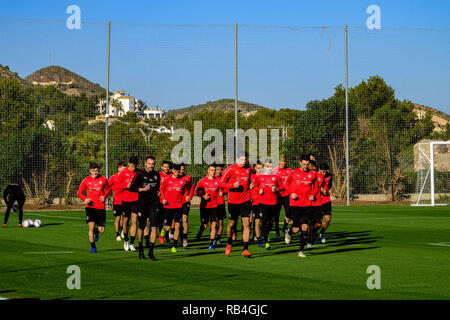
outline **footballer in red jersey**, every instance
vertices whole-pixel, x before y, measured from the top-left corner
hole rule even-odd
[[[121,242],[122,238],[120,234],[122,230],[122,197],[123,189],[118,187],[118,182],[119,177],[118,176],[121,171],[126,168],[126,164],[121,161],[118,165],[118,172],[113,175],[109,178],[109,185],[113,192],[114,190],[113,203],[113,210],[115,219],[114,223],[116,235],[116,240]]]
[[[161,194],[160,196],[160,205],[158,221],[159,225],[158,224],[159,232],[159,241],[162,245],[164,242],[164,236],[166,236],[166,240],[169,241],[169,234],[166,235],[163,227],[164,225],[164,214],[165,212],[164,207],[162,203]],[[171,171],[172,165],[173,164],[169,161],[164,160],[161,165],[160,177],[161,181],[160,180],[161,186],[165,178],[169,177],[172,175]]]
[[[172,252],[175,253],[179,237],[181,220],[182,220],[182,212],[183,196],[186,190],[186,180],[180,176],[180,164],[173,164],[172,169],[172,176],[165,178],[161,185],[160,189],[161,197],[165,212],[164,219],[164,227],[166,234],[169,230],[173,220],[175,220],[175,228],[173,241]]]
[[[138,200],[139,197],[138,192],[133,192],[129,189],[134,177],[139,170],[137,167],[138,163],[138,158],[135,156],[131,156],[128,162],[128,166],[120,172],[118,176],[119,178],[118,187],[123,189],[122,200],[123,223],[124,239],[124,251],[132,250],[130,251],[136,251],[134,244],[137,232],[138,215],[139,211]],[[130,243],[128,240],[128,223],[130,216],[132,223],[130,230]]]
[[[261,230],[261,225],[262,213],[259,206],[259,199],[260,195],[259,193],[259,189],[255,187],[255,180],[259,174],[260,176],[263,165],[259,160],[257,163],[252,165],[251,185],[251,189],[252,211],[252,215],[251,217],[253,221],[253,233],[252,241],[258,241],[259,247],[262,247]]]
[[[220,179],[214,175],[216,171],[215,166],[211,164],[208,168],[207,176],[200,180],[197,185],[195,189],[195,194],[201,198],[200,210],[201,222],[201,226],[205,230],[209,221],[210,223],[210,242],[209,249],[214,251],[215,237],[216,233],[216,229],[218,218],[217,201],[220,194],[221,196],[220,185]]]
[[[95,243],[98,239],[98,233],[104,233],[104,231],[106,220],[105,201],[109,194],[110,190],[107,179],[99,174],[99,165],[93,162],[90,166],[90,176],[86,177],[81,183],[78,189],[77,195],[86,205],[86,218],[89,228],[89,239],[91,246],[91,252],[96,253],[96,247]],[[86,190],[86,196],[83,194]]]
[[[289,208],[289,195],[286,190],[284,190],[279,192],[277,204],[276,215],[274,220],[276,228],[277,236],[277,240],[279,237],[279,229],[277,229],[277,223],[276,223],[279,219],[281,208],[283,205],[285,213],[283,228],[283,233],[286,233],[288,229],[288,224],[291,223],[291,220]],[[279,161],[279,166],[273,169],[274,174],[279,175],[282,180],[284,185],[289,173],[293,170],[287,166],[287,161],[286,157],[282,154]]]
[[[266,244],[265,245],[266,249],[270,249],[269,234],[276,215],[278,196],[279,198],[279,192],[284,191],[284,185],[279,175],[273,173],[272,163],[271,159],[265,159],[264,166],[260,175],[258,175],[254,182],[255,186],[259,194],[259,209],[262,213],[262,224],[263,238]],[[260,242],[260,247],[262,247],[262,242]]]
[[[244,249],[243,254],[244,257],[250,257],[251,255],[248,249],[250,234],[250,222],[249,222],[251,211],[250,181],[251,169],[248,165],[247,154],[243,155],[239,155],[235,164],[232,165],[226,169],[222,177],[220,187],[228,189],[228,202],[229,222],[227,228],[227,233],[228,239],[225,253],[228,257],[231,253],[232,241],[232,228],[237,222],[238,217],[241,216],[242,220]]]
[[[321,209],[322,201],[322,190],[324,186],[324,177],[319,171],[315,161],[310,161],[310,170],[316,172],[317,178],[317,187],[313,195],[315,199],[312,203],[312,210],[308,240],[308,247],[310,247],[314,244],[318,243],[317,238],[317,233],[322,225],[322,207]]]
[[[331,221],[332,209],[330,196],[331,196],[332,179],[333,177],[331,173],[329,172],[329,168],[328,164],[324,163],[319,165],[319,171],[324,177],[324,184],[322,190],[321,188],[322,196],[321,206],[322,212],[322,227],[319,234],[322,243],[326,243],[325,236],[325,232],[329,225]]]
[[[301,167],[290,172],[285,184],[285,188],[288,192],[290,196],[290,205],[291,215],[293,222],[292,228],[286,233],[285,238],[286,243],[289,245],[292,233],[296,233],[300,230],[300,250],[298,254],[299,257],[305,257],[303,250],[307,242],[309,225],[311,214],[312,203],[315,199],[313,194],[316,194],[317,184],[317,176],[315,172],[309,169],[310,160],[308,156],[302,156],[300,163]]]
[[[217,208],[218,212],[218,229],[216,233],[216,240],[214,244],[215,248],[216,247],[222,246],[221,245],[220,241],[223,230],[223,222],[226,217],[225,198],[225,194],[226,196],[227,192],[225,188],[220,187],[220,190],[221,196],[219,195],[217,200],[218,206]],[[223,164],[216,164],[215,166],[216,170],[215,174],[218,179],[219,177],[219,182],[221,179],[224,166]]]
[[[194,186],[191,176],[187,175],[185,170],[186,166],[183,162],[180,165],[180,176],[186,180],[186,184],[187,186],[185,190],[185,194],[183,196],[182,219],[182,223],[181,227],[182,231],[181,236],[183,247],[187,247],[188,243],[188,232],[189,224],[188,220],[191,202],[194,192]]]

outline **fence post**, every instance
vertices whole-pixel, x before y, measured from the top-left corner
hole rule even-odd
[[[106,90],[106,99],[105,120],[105,126],[106,124],[105,133],[105,154],[106,178],[109,179],[109,167],[108,146],[108,137],[109,131],[108,133],[109,119],[109,84],[110,62],[110,23],[108,20],[107,39],[107,69]]]
[[[349,167],[349,126],[348,103],[348,42],[347,29],[347,25],[345,25],[345,79],[346,85],[345,89],[346,111],[346,146],[345,144],[346,151],[346,183],[347,191],[346,189],[347,197],[347,205],[350,205],[350,190]]]

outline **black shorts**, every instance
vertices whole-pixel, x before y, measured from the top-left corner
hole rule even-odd
[[[229,203],[228,206],[228,215],[230,220],[232,220],[236,221],[240,215],[243,218],[249,218],[251,213],[252,205],[250,200],[249,200],[245,202],[240,204],[235,204]]]
[[[122,205],[118,205],[114,204],[113,207],[113,211],[114,217],[117,217],[122,215],[123,210]]]
[[[262,219],[267,220],[271,220],[275,218],[276,216],[277,206],[275,205],[260,204],[262,203],[259,204],[259,209],[261,213]]]
[[[200,208],[200,214],[201,224],[206,224],[209,222],[217,222],[218,220],[218,211],[217,207],[213,208]]]
[[[138,214],[139,218],[139,226],[141,229],[141,224],[145,227],[148,217],[150,220],[150,227],[155,227],[158,225],[159,215],[159,204],[140,204],[139,206],[139,210]]]
[[[218,220],[224,220],[226,217],[226,213],[225,204],[220,204],[217,206],[217,210]]]
[[[329,203],[322,204],[321,207],[322,216],[326,215],[330,215],[331,217],[332,213],[332,207],[331,202],[327,202]]]
[[[322,210],[321,206],[313,206],[312,209],[311,220],[311,224],[318,224],[322,222]]]
[[[136,213],[136,215],[139,211],[138,201],[128,202],[122,201],[122,215],[125,217],[129,218],[131,215],[131,213]]]
[[[262,219],[263,217],[263,216],[260,205],[252,205],[252,217],[255,219]]]
[[[164,225],[166,226],[170,226],[172,225],[172,221],[175,221],[175,223],[181,223],[182,217],[182,208],[172,208],[174,209],[165,208],[164,211]]]
[[[86,207],[86,221],[87,223],[94,222],[96,226],[104,227],[106,224],[106,213],[105,209],[98,209]]]
[[[190,204],[188,201],[187,203],[183,203],[182,208],[182,215],[189,215],[190,209]]]
[[[294,206],[290,207],[291,214],[291,218],[293,222],[292,226],[297,228],[301,226],[303,224],[309,224],[311,219],[312,211],[312,207],[305,207]]]
[[[277,210],[276,212],[278,217],[280,215],[281,207],[283,206],[285,210],[285,217],[289,219],[292,219],[290,212],[290,207],[289,202],[290,204],[289,196],[283,196],[285,197],[278,196],[277,206]]]

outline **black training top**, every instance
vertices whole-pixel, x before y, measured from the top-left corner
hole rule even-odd
[[[24,193],[21,187],[17,184],[9,184],[4,191],[3,196],[4,201],[7,203],[8,203],[8,195],[10,200],[12,199],[16,199],[23,198],[25,197]]]
[[[158,192],[160,188],[160,174],[156,170],[150,171],[145,170],[147,169],[143,169],[135,175],[131,183],[130,190],[132,192],[139,192],[139,198],[138,200],[140,204],[145,205],[154,204],[154,203],[158,204],[159,202]],[[139,188],[143,188],[148,185],[150,185],[150,189],[148,191],[140,192],[138,190]]]

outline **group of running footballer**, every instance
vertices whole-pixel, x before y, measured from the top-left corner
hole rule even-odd
[[[281,207],[284,207],[285,214],[283,228],[286,244],[290,244],[292,235],[300,232],[300,246],[299,257],[305,257],[304,247],[311,248],[313,243],[325,242],[325,232],[331,220],[331,208],[330,191],[332,184],[332,176],[326,163],[317,166],[313,155],[301,156],[298,169],[288,168],[285,156],[280,157],[278,166],[274,168],[271,158],[249,166],[247,154],[237,157],[236,163],[226,168],[221,164],[210,164],[207,168],[207,174],[195,186],[192,178],[185,173],[185,164],[174,164],[168,161],[163,161],[159,172],[155,169],[156,159],[152,156],[147,156],[143,169],[138,169],[138,158],[132,155],[127,164],[119,162],[118,171],[108,179],[99,174],[99,166],[93,162],[90,166],[90,175],[81,182],[77,195],[86,205],[86,218],[89,228],[89,239],[91,246],[91,252],[96,252],[96,243],[105,229],[106,219],[105,203],[110,192],[114,191],[113,204],[115,221],[116,241],[124,241],[124,251],[137,251],[134,242],[137,234],[139,259],[145,259],[143,240],[145,238],[149,259],[156,260],[154,250],[157,236],[160,244],[168,243],[171,248],[171,252],[176,253],[179,239],[183,247],[188,247],[189,216],[190,206],[194,194],[200,198],[200,229],[195,239],[200,240],[205,229],[210,225],[210,251],[219,246],[226,216],[225,202],[228,203],[227,241],[225,253],[229,257],[236,237],[238,218],[241,216],[243,248],[242,256],[250,258],[249,245],[251,240],[258,243],[259,247],[271,248],[269,233],[275,223],[276,238],[280,239],[279,222]],[[253,222],[253,236],[250,235]]]

